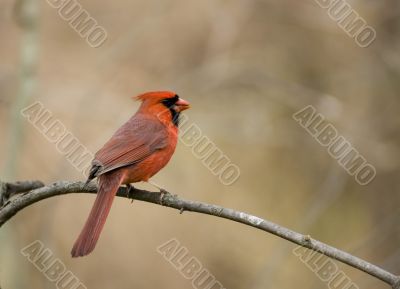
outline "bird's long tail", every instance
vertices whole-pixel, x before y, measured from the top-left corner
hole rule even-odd
[[[86,222],[77,240],[76,240],[71,252],[72,257],[86,256],[93,251],[95,247],[105,223],[111,207],[112,203],[120,185],[121,185],[123,178],[123,174],[120,170],[115,172],[106,174],[99,176],[99,188],[96,199]]]

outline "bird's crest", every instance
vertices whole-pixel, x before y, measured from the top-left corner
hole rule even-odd
[[[156,101],[168,98],[172,98],[176,96],[176,93],[169,91],[155,91],[153,92],[148,92],[134,97],[135,100],[143,101],[148,100],[156,100]]]

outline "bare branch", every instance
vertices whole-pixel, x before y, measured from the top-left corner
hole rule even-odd
[[[6,183],[1,183],[0,181],[0,207],[9,199],[16,194],[17,194],[30,191],[37,188],[43,187],[44,185],[42,182],[38,181],[22,181],[24,182]]]
[[[133,192],[133,199],[152,203],[172,208],[177,209],[181,212],[186,211],[201,213],[223,218],[238,222],[270,233],[294,243],[325,255],[369,274],[379,279],[388,284],[394,289],[400,289],[400,277],[393,274],[379,267],[359,258],[307,236],[296,232],[271,222],[249,214],[220,206],[182,199],[175,195],[169,193],[151,192],[144,190],[135,189]],[[93,183],[85,187],[83,182],[75,182],[61,181],[48,186],[37,188],[39,183],[35,182],[20,182],[17,186],[21,188],[27,189],[30,185],[33,190],[29,192],[16,195],[20,190],[14,192],[14,197],[8,200],[0,209],[0,227],[17,213],[26,207],[41,200],[55,196],[72,193],[97,193],[97,186]],[[128,198],[126,188],[121,187],[116,196]],[[0,188],[6,189],[14,187],[17,185],[0,183]],[[3,196],[8,194],[3,192]]]

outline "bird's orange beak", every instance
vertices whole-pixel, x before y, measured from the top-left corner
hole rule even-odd
[[[190,103],[183,99],[179,99],[175,104],[178,108],[179,112],[183,111],[190,108]]]

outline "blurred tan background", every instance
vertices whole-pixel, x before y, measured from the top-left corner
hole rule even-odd
[[[2,0],[0,4],[0,126],[1,132],[0,151],[1,179],[6,181],[36,179],[49,183],[59,180],[80,180],[84,179],[42,134],[19,114],[19,109],[39,100],[86,146],[94,153],[139,106],[130,97],[149,90],[171,89],[192,103],[192,109],[184,113],[241,169],[241,177],[233,186],[225,186],[194,157],[189,148],[180,143],[171,163],[154,178],[155,182],[185,198],[204,201],[248,212],[306,234],[361,257],[395,273],[400,273],[400,168],[399,129],[400,121],[400,2],[393,0],[348,2],[377,32],[377,40],[368,48],[361,48],[313,1],[245,1],[241,0],[169,1],[82,1],[78,2],[107,30],[108,40],[99,48],[91,48],[46,1],[20,1]],[[181,215],[175,210],[124,199],[116,199],[97,248],[88,258],[71,259],[68,253],[86,218],[94,199],[93,195],[73,194],[43,201],[23,211],[0,229],[0,283],[3,288],[55,288],[20,252],[21,248],[39,239],[89,288],[190,288],[191,284],[157,253],[156,247],[172,238],[178,239],[227,289],[292,288],[328,288],[292,252],[294,245],[263,232],[235,223],[213,217],[188,213]],[[377,178],[367,186],[357,184],[304,129],[292,119],[292,114],[309,104],[314,105],[377,169]],[[389,288],[384,283],[337,262],[341,269],[362,289]],[[26,15],[24,4],[33,9]],[[34,22],[23,22],[27,16]]]

